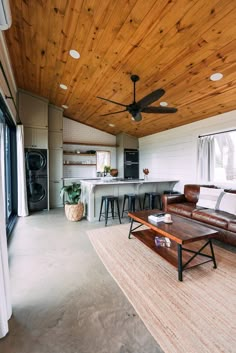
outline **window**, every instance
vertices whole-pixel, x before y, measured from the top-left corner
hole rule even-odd
[[[111,155],[110,151],[97,151],[97,171],[100,172],[104,172],[104,167],[107,166],[111,166]]]
[[[12,192],[11,177],[12,173],[11,168],[11,153],[10,134],[10,130],[8,126],[6,124],[5,133],[5,152],[6,174],[5,184],[6,200],[6,214],[7,218],[9,218],[12,212],[12,196],[11,198]]]
[[[215,135],[215,162],[214,179],[217,181],[236,181],[236,130],[231,132],[223,133]]]
[[[5,193],[5,208],[6,212],[5,216],[6,220],[6,230],[8,237],[12,230],[16,220],[17,202],[17,183],[16,150],[16,131],[15,126],[12,120],[9,112],[0,94],[0,152],[1,160],[0,158],[1,168],[4,172],[4,180],[0,181],[4,185]]]
[[[236,181],[236,130],[228,132],[219,133],[207,136],[203,136],[199,138],[198,151],[198,164],[200,175],[200,181],[225,182]]]

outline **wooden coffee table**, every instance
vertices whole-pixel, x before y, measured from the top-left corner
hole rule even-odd
[[[157,210],[143,210],[145,211],[129,212],[128,215],[131,219],[129,237],[130,239],[131,234],[141,241],[154,251],[164,258],[178,269],[178,280],[183,281],[183,271],[211,261],[213,262],[213,268],[217,268],[211,237],[214,237],[218,232],[191,220],[172,214],[173,223],[167,224],[163,222],[159,222],[154,224],[149,222],[148,217],[149,215],[158,213],[163,211]],[[171,247],[157,247],[155,244],[155,236],[161,236],[169,238],[171,241]],[[143,224],[149,228],[147,229],[137,231]],[[133,223],[138,221],[138,226]],[[188,248],[184,247],[188,243]],[[206,250],[209,250],[207,254]]]

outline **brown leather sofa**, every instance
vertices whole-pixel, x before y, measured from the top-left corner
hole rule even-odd
[[[199,197],[200,189],[200,185],[194,184],[187,184],[184,188],[184,194],[174,195],[162,195],[162,203],[164,212],[173,213],[185,217],[190,218],[195,221],[206,225],[215,230],[219,232],[215,238],[226,243],[236,246],[236,215],[221,211],[217,210],[200,207],[196,206]],[[225,192],[229,192],[236,193],[236,190],[224,190]],[[208,186],[204,185],[204,187],[216,187],[212,185]]]

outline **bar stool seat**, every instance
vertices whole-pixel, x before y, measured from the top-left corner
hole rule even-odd
[[[113,219],[118,218],[121,225],[120,211],[119,208],[119,204],[118,197],[111,195],[104,195],[106,196],[102,196],[100,209],[99,220],[100,222],[101,217],[104,217],[105,219],[105,226],[107,226],[108,219],[111,218]],[[115,213],[114,206],[116,206],[116,211]],[[105,207],[102,206],[105,205]],[[104,212],[103,210],[104,207]]]
[[[172,190],[164,190],[163,193],[164,194],[172,195],[181,194],[180,192]]]
[[[139,195],[131,193],[129,194],[124,194],[123,204],[122,211],[122,219],[124,215],[124,213],[127,213],[131,211],[135,212],[136,208],[135,206],[137,200],[139,203],[139,208],[141,211],[141,202],[139,196]],[[128,200],[128,204],[127,206],[127,202]]]
[[[143,205],[143,209],[152,209],[157,208],[162,209],[161,198],[161,194],[160,194],[156,192],[146,192],[144,196]],[[158,207],[154,205],[158,202]],[[147,202],[148,200],[148,204],[146,207]]]

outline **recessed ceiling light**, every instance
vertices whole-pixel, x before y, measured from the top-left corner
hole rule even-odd
[[[80,57],[80,55],[78,51],[71,49],[69,52],[70,56],[74,58],[75,59],[79,59]]]
[[[164,102],[160,102],[160,106],[166,107],[167,105],[168,107],[168,103],[163,101]]]
[[[111,127],[115,127],[115,124],[110,123],[109,126]]]
[[[214,73],[216,74],[212,74],[210,77],[210,80],[215,81],[221,80],[223,78],[223,74],[221,73]]]
[[[66,105],[62,105],[62,108],[67,109],[68,109],[68,106]]]
[[[60,88],[64,89],[65,90],[69,89],[68,88],[66,85],[62,84],[60,84]]]

